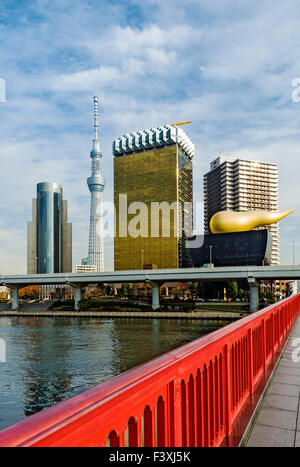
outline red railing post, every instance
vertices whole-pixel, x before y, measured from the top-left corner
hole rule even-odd
[[[166,446],[169,447],[174,447],[175,443],[174,434],[174,408],[175,410],[174,403],[174,381],[172,381],[168,384],[167,395],[167,403],[166,432]]]
[[[225,417],[224,422],[225,420],[225,434],[229,437],[231,433],[232,427],[232,383],[231,379],[232,365],[230,354],[230,349],[229,351],[228,345],[225,345],[223,350],[224,358],[223,384],[225,396],[225,402],[224,407]]]
[[[284,334],[284,338],[286,338],[287,330],[287,308],[285,305],[283,308],[283,322]]]
[[[266,367],[266,324],[264,318],[262,321],[262,364],[263,370],[265,373]]]
[[[209,373],[209,362],[208,360],[207,365],[204,365],[203,376],[203,383],[204,405],[204,429],[205,437],[204,446],[206,447],[210,447],[211,437],[211,411],[210,396],[211,398],[210,391],[210,387],[209,380],[210,382]]]
[[[280,346],[282,341],[283,336],[282,335],[282,307],[279,307],[278,311],[277,309],[278,323],[278,346]]]
[[[215,417],[215,441],[216,443],[219,435],[220,427],[220,404],[219,399],[220,391],[219,386],[220,388],[219,381],[219,361],[217,357],[216,357],[214,361],[214,376],[215,406],[215,414],[214,419]]]
[[[251,327],[248,331],[248,360],[247,358],[248,366],[248,372],[249,390],[249,394],[252,395],[253,393],[253,342],[252,331]]]
[[[174,439],[175,447],[181,447],[182,445],[182,417],[181,396],[181,380],[177,378],[174,382]]]
[[[212,360],[211,359],[208,369],[208,385],[209,399],[209,403],[210,411],[209,409],[210,429],[210,440],[209,444],[210,446],[214,446],[215,440],[215,421],[216,423],[215,416],[215,393],[216,387],[215,389],[214,370],[214,364]]]
[[[190,375],[187,388],[188,400],[188,431],[189,435],[188,440],[188,446],[191,447],[195,447],[195,427],[196,423],[195,416],[195,380],[193,376],[194,375]]]
[[[272,313],[271,316],[271,324],[272,340],[271,344],[272,354],[272,358],[274,358],[275,350],[275,336],[274,319],[274,313]]]
[[[201,388],[201,382],[202,376],[200,372],[198,369],[196,377],[195,404],[196,430],[196,446],[198,447],[202,447],[203,445],[203,396]]]
[[[191,424],[190,415],[190,402],[189,383],[189,378],[187,375],[187,379],[185,381],[185,407],[186,427],[186,446],[189,447],[190,447],[190,422]]]
[[[238,386],[239,402],[242,396],[242,349],[241,351],[242,345],[242,337],[238,342],[237,352],[238,364]]]

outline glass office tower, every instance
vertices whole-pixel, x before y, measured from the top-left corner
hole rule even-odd
[[[62,201],[63,191],[61,185],[54,183],[39,183],[37,186],[37,208],[38,230],[38,269],[39,273],[57,273],[61,271],[61,254],[62,250],[61,245],[61,227]]]
[[[194,146],[186,134],[182,130],[171,125],[160,127],[129,134],[115,140],[113,144],[114,164],[114,184],[115,224],[114,261],[115,270],[127,270],[177,268],[189,266],[190,262],[185,247],[185,237],[193,234],[193,191],[192,160],[194,153]],[[130,227],[136,224],[141,233],[134,236],[131,231]],[[136,203],[144,203],[140,210]],[[164,230],[169,225],[169,232]],[[174,203],[178,208],[173,210]]]
[[[28,262],[27,269],[28,273],[36,273],[40,274],[49,273],[72,272],[72,224],[67,223],[67,201],[63,201],[63,191],[62,186],[56,183],[43,182],[37,185],[37,198],[33,200],[33,221],[28,223],[28,251],[27,258]]]

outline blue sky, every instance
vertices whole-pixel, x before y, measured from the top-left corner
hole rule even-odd
[[[194,165],[194,198],[202,202],[202,178],[210,163],[219,153],[278,163],[279,169],[280,210],[296,208],[296,212],[280,223],[281,247],[281,263],[286,264],[292,261],[292,240],[295,240],[296,262],[300,262],[300,242],[298,238],[300,223],[299,169],[300,153],[300,104],[292,101],[292,81],[300,75],[300,4],[295,0],[282,2],[217,0],[213,2],[200,0],[86,1],[47,0],[14,1],[2,0],[0,8],[0,78],[6,80],[7,92],[6,103],[0,103],[0,273],[26,273],[26,224],[31,218],[31,200],[35,195],[37,182],[56,181],[63,185],[65,198],[69,203],[69,218],[73,225],[73,261],[75,265],[87,254],[89,209],[89,194],[85,179],[90,175],[90,152],[92,136],[92,97],[97,94],[101,100],[100,131],[106,185],[104,199],[111,200],[113,177],[111,147],[112,140],[127,132],[178,121],[193,120],[186,130],[196,146]],[[112,269],[113,250],[112,241],[107,240],[105,246],[105,269]]]

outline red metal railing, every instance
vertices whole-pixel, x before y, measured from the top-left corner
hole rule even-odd
[[[231,434],[233,424],[238,418],[248,398],[253,392],[267,368],[274,364],[274,354],[285,342],[298,315],[300,307],[300,294],[289,298],[194,341],[69,399],[24,420],[0,432],[0,446],[126,446],[130,447],[139,446],[165,447],[220,446],[223,440]]]

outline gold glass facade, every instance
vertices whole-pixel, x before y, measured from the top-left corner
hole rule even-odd
[[[192,161],[176,143],[158,149],[146,150],[142,152],[123,154],[114,158],[114,186],[115,222],[114,261],[115,270],[127,270],[176,268],[188,265],[184,244],[185,235],[192,235],[193,226]],[[143,207],[135,203],[145,203]],[[182,219],[184,216],[185,226]]]

